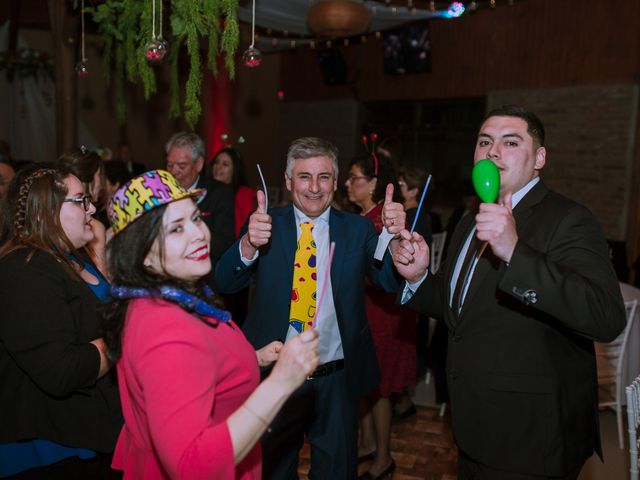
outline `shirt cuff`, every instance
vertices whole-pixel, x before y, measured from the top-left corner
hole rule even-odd
[[[253,257],[249,259],[245,258],[242,253],[241,242],[242,241],[238,242],[238,246],[240,255],[240,258],[242,262],[246,267],[250,266],[255,262],[259,255],[259,251],[257,248]]]
[[[411,299],[413,295],[424,281],[427,277],[429,273],[428,268],[427,270],[422,278],[415,282],[410,282],[406,281],[402,294],[401,299],[401,304],[405,304]]]

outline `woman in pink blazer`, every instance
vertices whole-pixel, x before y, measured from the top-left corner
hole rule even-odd
[[[158,170],[135,177],[116,192],[109,203],[108,212],[115,236],[109,245],[109,263],[113,281],[112,292],[113,300],[104,316],[105,339],[112,359],[117,360],[118,378],[125,423],[116,446],[112,467],[124,471],[124,479],[259,479],[261,475],[261,451],[257,442],[287,398],[316,367],[318,340],[316,331],[306,332],[285,344],[275,341],[256,352],[207,286],[199,280],[211,270],[209,251],[210,234],[193,199],[203,194],[203,190],[185,191],[169,172]],[[259,367],[275,362],[272,373],[259,385]]]

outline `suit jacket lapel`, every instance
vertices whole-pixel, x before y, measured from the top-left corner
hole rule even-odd
[[[449,305],[449,300],[452,294],[451,285],[452,278],[454,273],[456,264],[462,248],[471,228],[475,225],[475,215],[471,214],[463,216],[454,232],[448,251],[450,256],[446,261],[444,276],[446,284],[443,290],[445,293],[445,300],[447,307],[445,311],[449,312],[450,324],[456,324],[456,317]]]
[[[516,206],[513,211],[513,213],[516,223],[516,228],[520,231],[520,228],[527,220],[532,213],[532,208],[536,205],[541,202],[544,197],[548,194],[548,189],[541,179],[521,200]]]
[[[282,254],[284,263],[283,268],[289,278],[293,279],[293,267],[297,245],[297,226],[295,221],[295,217],[292,204],[289,204],[279,215],[272,217],[273,226],[272,230],[274,239],[274,244],[278,244]]]

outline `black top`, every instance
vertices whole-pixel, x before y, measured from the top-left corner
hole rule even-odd
[[[0,318],[0,423],[0,442],[5,443],[37,438],[49,440],[66,446],[85,448],[103,452],[112,452],[123,422],[116,382],[112,372],[96,382],[100,360],[98,349],[88,342],[97,338],[98,315],[96,309],[99,301],[84,282],[71,276],[54,257],[39,251],[26,263],[27,249],[19,249],[0,259],[0,303],[3,312]]]
[[[196,188],[205,188],[207,193],[203,200],[198,204],[203,216],[203,219],[211,231],[211,251],[212,263],[214,266],[218,259],[231,245],[235,239],[235,220],[234,197],[232,188],[228,185],[212,179],[207,178],[201,175],[198,181]]]
[[[232,244],[235,238],[235,218],[234,195],[231,186],[204,176],[200,175],[196,188],[205,188],[207,192],[205,197],[198,205],[202,213],[203,219],[211,232],[210,255],[212,267],[211,271],[205,278],[206,282],[215,292],[219,291],[214,274],[216,263],[222,255]]]

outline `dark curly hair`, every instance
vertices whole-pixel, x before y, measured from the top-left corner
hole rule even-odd
[[[224,306],[217,297],[208,297],[204,292],[204,284],[202,280],[195,284],[188,284],[178,279],[152,271],[144,266],[144,261],[156,240],[158,241],[160,259],[164,258],[164,241],[165,235],[162,225],[163,216],[168,205],[163,205],[150,211],[129,225],[109,242],[107,249],[109,267],[112,283],[121,286],[157,290],[160,286],[169,284],[177,287],[221,308]],[[122,333],[125,322],[126,314],[130,299],[113,299],[102,308],[102,318],[100,329],[108,349],[109,358],[115,362],[120,358],[122,351]],[[201,320],[214,328],[216,326],[200,316],[196,315]],[[195,314],[193,310],[181,304],[182,308]]]

